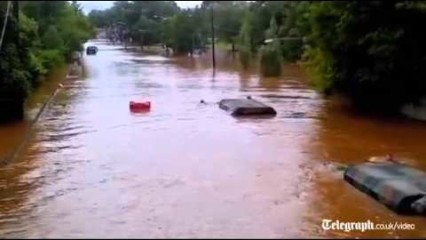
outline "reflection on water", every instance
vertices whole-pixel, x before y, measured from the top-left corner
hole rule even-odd
[[[426,153],[422,140],[426,133],[425,124],[409,122],[391,122],[354,115],[334,105],[334,101],[325,101],[307,86],[306,76],[296,65],[285,66],[283,78],[258,78],[255,69],[241,72],[237,59],[230,54],[218,53],[218,68],[213,77],[210,56],[168,58],[137,53],[96,41],[100,50],[97,55],[84,57],[89,73],[88,78],[64,82],[65,86],[37,124],[35,133],[21,159],[0,170],[0,235],[7,237],[99,237],[264,237],[357,236],[358,233],[324,232],[320,228],[322,218],[386,222],[397,220],[416,224],[416,231],[378,232],[366,232],[360,236],[425,236],[426,221],[422,219],[396,216],[374,201],[350,187],[342,181],[341,172],[335,172],[329,163],[358,163],[372,155],[382,155],[392,152],[424,170]],[[218,108],[216,102],[223,98],[244,97],[249,95],[265,102],[276,108],[278,115],[273,118],[234,118]],[[128,103],[132,101],[152,101],[151,112],[140,114],[131,113]],[[11,126],[0,129],[2,135],[19,136],[24,128]],[[12,143],[0,140],[1,153],[12,147]],[[208,104],[199,104],[202,98]]]

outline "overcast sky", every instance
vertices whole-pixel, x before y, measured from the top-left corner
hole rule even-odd
[[[108,8],[112,6],[114,1],[78,1],[83,8],[83,9],[85,13],[89,13],[92,10],[103,10]],[[201,3],[203,1],[175,1],[179,7],[184,8],[192,8]]]

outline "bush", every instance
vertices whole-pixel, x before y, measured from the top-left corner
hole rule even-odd
[[[65,59],[62,51],[60,50],[52,49],[48,49],[50,50],[42,50],[38,53],[41,61],[41,65],[42,65],[44,69],[51,69],[54,67],[59,66],[65,63]]]
[[[48,30],[45,32],[42,38],[42,40],[43,44],[46,49],[57,49],[63,51],[64,47],[64,42],[60,34],[55,26],[49,26]]]
[[[30,73],[27,68],[19,58],[18,51],[15,44],[4,44],[0,52],[0,84],[0,97],[7,99],[9,98],[14,99],[22,99],[28,96],[30,88],[29,80],[30,76]]]
[[[317,48],[308,47],[306,50],[305,55],[308,60],[305,64],[306,68],[311,76],[311,84],[319,91],[327,95],[332,93],[334,87],[333,83],[335,83],[329,79],[334,79],[334,63],[333,59],[330,55],[325,52],[321,51]]]
[[[426,64],[426,35],[423,30],[423,24],[426,20],[426,11],[415,4],[409,4],[405,1],[376,1],[367,3],[353,2],[324,2],[314,5],[312,23],[312,41],[315,45],[310,51],[310,62],[320,80],[319,85],[326,89],[332,89],[347,95],[356,106],[364,110],[379,110],[383,112],[391,112],[398,111],[403,104],[415,101],[426,94],[426,73],[423,69]]]
[[[43,67],[42,59],[41,61],[40,56],[36,56],[34,53],[30,53],[29,58],[30,59],[29,68],[30,77],[29,80],[33,88],[38,87],[41,82],[41,76],[47,74],[47,69],[44,65]]]
[[[9,15],[10,18],[8,22],[0,53],[0,97],[3,102],[13,102],[17,104],[11,108],[9,113],[1,113],[5,115],[13,115],[13,112],[22,112],[22,104],[28,96],[33,88],[39,85],[43,75],[53,68],[64,63],[64,57],[76,50],[81,49],[83,42],[89,39],[93,31],[86,17],[82,14],[81,10],[77,9],[75,3],[72,4],[66,1],[39,1],[35,2],[21,1],[21,8],[22,12],[19,13],[19,28],[13,14]],[[0,13],[4,16],[6,4],[0,3]],[[17,37],[15,29],[19,29],[19,33]]]

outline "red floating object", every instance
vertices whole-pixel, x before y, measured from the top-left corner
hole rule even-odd
[[[143,102],[137,102],[131,101],[129,105],[130,106],[130,110],[135,112],[148,111],[149,111],[151,107],[151,103],[149,101]]]

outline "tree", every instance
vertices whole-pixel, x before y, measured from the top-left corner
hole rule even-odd
[[[426,72],[422,70],[426,63],[426,34],[421,30],[426,19],[426,11],[421,6],[408,1],[377,1],[368,3],[352,2],[325,2],[315,5],[312,12],[312,35],[311,40],[313,44],[310,50],[311,67],[319,80],[321,90],[330,89],[344,94],[350,98],[356,107],[366,110],[378,110],[388,113],[399,111],[400,106],[408,102],[415,102],[425,95],[426,89]]]
[[[55,26],[50,26],[46,32],[44,34],[42,38],[42,42],[43,42],[46,49],[58,49],[63,50],[64,46],[64,42],[60,34],[56,28]]]
[[[88,15],[88,17],[91,23],[95,26],[99,28],[103,28],[107,26],[109,23],[107,12],[102,11],[98,10],[92,10]]]
[[[246,10],[239,36],[239,58],[243,68],[248,68],[250,64],[250,62],[252,55],[252,48],[253,48],[251,35],[252,31],[251,25],[252,17],[251,12]]]
[[[272,39],[272,42],[261,48],[261,57],[260,62],[262,75],[266,77],[275,76],[279,76],[281,73],[281,66],[282,62],[280,50],[280,44],[277,38],[278,29],[276,21],[274,17],[272,17],[270,23],[270,28],[266,31],[266,36],[268,39]]]
[[[164,35],[161,31],[164,27],[166,21],[180,10],[174,1],[116,1],[112,8],[102,11],[92,11],[89,16],[93,24],[98,27],[107,29],[107,34],[112,40],[117,38],[126,41],[130,38],[138,42],[140,46],[157,44],[164,40]]]
[[[179,55],[182,54],[192,53],[194,48],[193,43],[195,36],[195,30],[194,30],[191,18],[191,11],[183,11],[177,14],[171,18],[171,40],[173,52]]]
[[[216,32],[219,39],[223,41],[232,45],[232,51],[235,51],[235,45],[238,39],[239,32],[241,27],[242,21],[244,14],[244,5],[243,5],[237,1],[231,1],[227,2],[221,2],[217,4],[215,8],[216,22]]]
[[[266,75],[278,75],[282,60],[291,61],[308,60],[308,68],[313,74],[314,82],[320,90],[326,93],[336,92],[346,94],[356,105],[375,109],[394,110],[406,102],[416,101],[425,95],[426,88],[424,79],[426,74],[422,70],[426,60],[426,47],[423,43],[426,39],[421,23],[425,22],[426,3],[422,2],[392,0],[363,3],[359,2],[295,1],[252,1],[248,2],[234,1],[203,1],[200,8],[181,10],[172,1],[130,1],[116,2],[112,8],[104,11],[90,13],[90,19],[99,27],[106,27],[111,36],[118,35],[114,23],[122,22],[132,37],[144,44],[162,44],[173,48],[175,53],[182,54],[192,53],[194,49],[203,47],[207,39],[211,36],[209,10],[214,7],[215,19],[215,29],[219,40],[238,46],[240,60],[244,68],[248,67],[260,48],[261,71]],[[50,12],[51,6],[65,4],[63,2],[45,5],[30,3],[26,7],[30,15],[34,17],[41,26],[39,31],[41,37],[47,29],[46,23],[53,24],[59,17],[66,9]],[[70,33],[56,26],[66,46],[77,46],[67,41],[78,34]],[[267,38],[279,40],[264,46]]]
[[[7,26],[6,32],[0,52],[0,91],[1,101],[8,101],[7,109],[11,110],[9,113],[1,112],[2,117],[19,112],[19,117],[23,118],[23,103],[34,88],[38,86],[44,74],[57,65],[63,63],[72,52],[81,49],[82,43],[86,41],[91,37],[93,30],[87,19],[77,8],[78,4],[65,1],[38,1],[36,2],[24,1],[20,3],[21,9],[19,13],[19,21],[11,13]],[[5,1],[0,4],[0,14],[4,15],[6,7]],[[15,30],[19,29],[19,33]],[[17,26],[19,22],[19,28]]]
[[[294,61],[298,60],[302,57],[306,43],[304,41],[309,35],[311,30],[310,29],[311,24],[310,21],[310,8],[312,5],[311,3],[303,1],[292,1],[284,3],[284,9],[281,15],[281,23],[278,36],[281,38],[289,38],[292,40],[282,41],[281,45],[283,58],[289,61]]]

